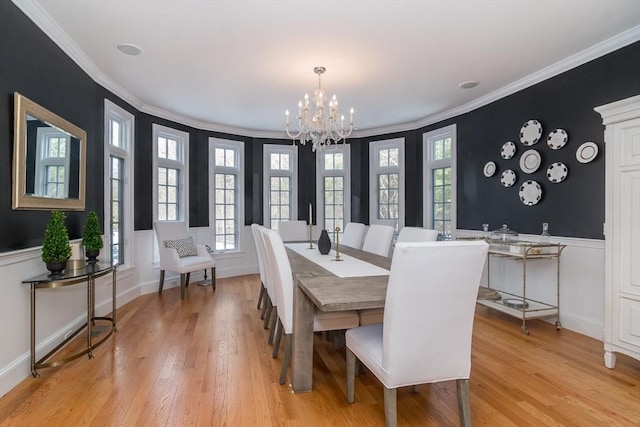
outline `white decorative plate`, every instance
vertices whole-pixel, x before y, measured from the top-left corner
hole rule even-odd
[[[501,149],[501,157],[505,159],[509,159],[513,157],[516,151],[516,145],[511,141],[509,141],[504,144],[503,145]]]
[[[520,158],[519,164],[521,169],[524,173],[530,174],[536,171],[540,167],[541,161],[541,155],[535,150],[531,149],[524,152]]]
[[[593,142],[585,142],[578,148],[576,152],[576,156],[577,160],[581,163],[588,163],[595,159],[598,153],[598,146]]]
[[[529,180],[522,184],[519,190],[519,197],[522,202],[523,203],[528,206],[533,206],[539,202],[542,196],[542,189],[540,185],[535,181]]]
[[[496,165],[493,161],[489,161],[484,165],[483,172],[485,176],[486,177],[490,177],[494,175],[496,171]]]
[[[568,139],[568,135],[566,131],[562,129],[555,129],[549,133],[547,140],[547,144],[550,148],[554,150],[558,150],[566,145]]]
[[[524,145],[529,146],[533,145],[537,143],[542,135],[542,125],[536,120],[528,120],[522,127],[520,131],[520,140]]]
[[[550,182],[555,183],[559,183],[565,180],[568,174],[568,169],[566,165],[561,162],[556,162],[552,164],[547,168],[547,177]]]
[[[517,178],[516,173],[512,170],[507,170],[502,173],[501,178],[501,182],[504,187],[510,187],[515,183]]]

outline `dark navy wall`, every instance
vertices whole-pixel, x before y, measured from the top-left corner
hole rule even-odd
[[[541,222],[549,222],[552,235],[602,239],[602,223],[604,219],[604,180],[603,125],[592,107],[640,94],[640,46],[639,42],[471,112],[413,131],[350,140],[351,150],[352,220],[368,223],[369,185],[369,142],[403,136],[406,144],[406,225],[422,225],[422,133],[451,124],[457,124],[457,159],[458,228],[478,230],[485,221],[494,228],[505,222],[522,233],[539,233]],[[34,211],[12,211],[11,206],[11,185],[13,138],[13,93],[17,91],[87,131],[87,210],[95,210],[102,218],[104,190],[103,171],[104,98],[109,99],[135,115],[135,168],[134,229],[140,230],[152,229],[152,125],[156,123],[188,132],[190,136],[189,172],[190,194],[189,222],[191,226],[208,226],[208,137],[215,137],[245,141],[245,223],[262,222],[263,146],[270,143],[291,144],[291,140],[272,140],[231,135],[197,129],[140,112],[92,80],[10,1],[0,1],[0,253],[40,245],[50,213]],[[552,151],[541,142],[535,146],[543,156],[543,168],[530,177],[542,183],[545,195],[538,205],[526,208],[516,196],[525,175],[519,172],[518,184],[511,188],[501,187],[498,176],[506,167],[519,171],[517,160],[525,147],[518,143],[518,153],[512,160],[503,160],[499,155],[502,144],[509,140],[517,141],[520,128],[529,118],[542,121],[545,137],[551,129],[562,128],[569,132],[570,141],[562,150]],[[307,219],[309,202],[315,205],[315,159],[310,146],[299,148],[299,218]],[[545,167],[557,160],[569,165],[569,177],[562,184],[550,184],[544,176]],[[584,141],[595,141],[601,152],[594,162],[583,165],[575,160],[575,149]],[[86,212],[68,212],[67,224],[71,238],[79,238]],[[490,159],[500,167],[495,177],[485,178],[482,174],[482,167]]]

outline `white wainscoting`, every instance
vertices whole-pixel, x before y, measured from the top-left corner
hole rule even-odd
[[[30,311],[29,286],[20,284],[22,280],[46,272],[38,247],[0,254],[0,265],[2,273],[2,297],[0,301],[0,396],[5,394],[21,381],[30,376],[29,333]],[[563,327],[602,340],[604,276],[604,241],[567,238],[553,238],[567,246],[561,258],[561,319]],[[36,339],[37,353],[40,357],[56,345],[67,332],[84,323],[86,290],[82,284],[65,288],[37,291],[37,330]],[[117,306],[120,307],[141,295],[157,292],[159,276],[158,263],[154,261],[155,237],[153,230],[136,231],[134,237],[135,248],[134,265],[120,268],[117,274]],[[213,255],[218,262],[216,270],[218,278],[258,273],[257,258],[250,229],[247,225],[242,231],[240,251]],[[521,265],[495,260],[491,262],[492,286],[507,290],[521,283],[522,275]],[[532,292],[539,292],[541,297],[555,297],[555,288],[549,284],[545,266],[531,264],[528,288]],[[99,316],[111,311],[111,276],[99,278],[96,284],[96,311]],[[190,228],[196,242],[211,245],[212,241],[209,227]],[[167,272],[164,289],[179,285],[178,276]],[[461,236],[477,235],[477,232],[460,230],[456,233]],[[204,272],[192,274],[192,281],[202,280]],[[524,239],[536,240],[538,236],[520,236]],[[486,284],[486,274],[482,282]],[[41,374],[48,375],[45,369]],[[118,339],[116,335],[109,339]]]

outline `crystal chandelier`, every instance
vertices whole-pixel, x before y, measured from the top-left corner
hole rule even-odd
[[[345,120],[344,115],[339,115],[338,104],[335,94],[328,103],[328,110],[326,105],[327,101],[324,91],[321,86],[321,75],[326,71],[326,67],[318,66],[313,69],[318,76],[318,87],[314,92],[315,110],[312,115],[310,108],[309,96],[305,93],[304,100],[298,103],[298,113],[297,117],[298,125],[298,132],[293,134],[290,132],[289,111],[285,112],[286,119],[285,124],[286,134],[294,140],[298,139],[303,146],[308,141],[312,141],[312,149],[314,153],[319,146],[321,148],[332,143],[337,143],[345,139],[352,133],[354,122],[353,118],[354,114],[353,108],[350,109],[350,117],[347,129],[345,126]]]

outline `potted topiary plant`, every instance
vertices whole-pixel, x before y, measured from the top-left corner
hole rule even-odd
[[[42,249],[42,259],[45,263],[47,268],[53,274],[60,274],[66,267],[67,261],[71,255],[71,247],[69,243],[68,232],[65,223],[66,216],[64,212],[58,211],[52,211],[50,219],[45,231]]]
[[[103,242],[101,232],[99,219],[95,211],[90,211],[87,216],[87,220],[84,226],[82,238],[82,243],[85,249],[85,254],[89,261],[96,261],[100,251],[103,247]]]

